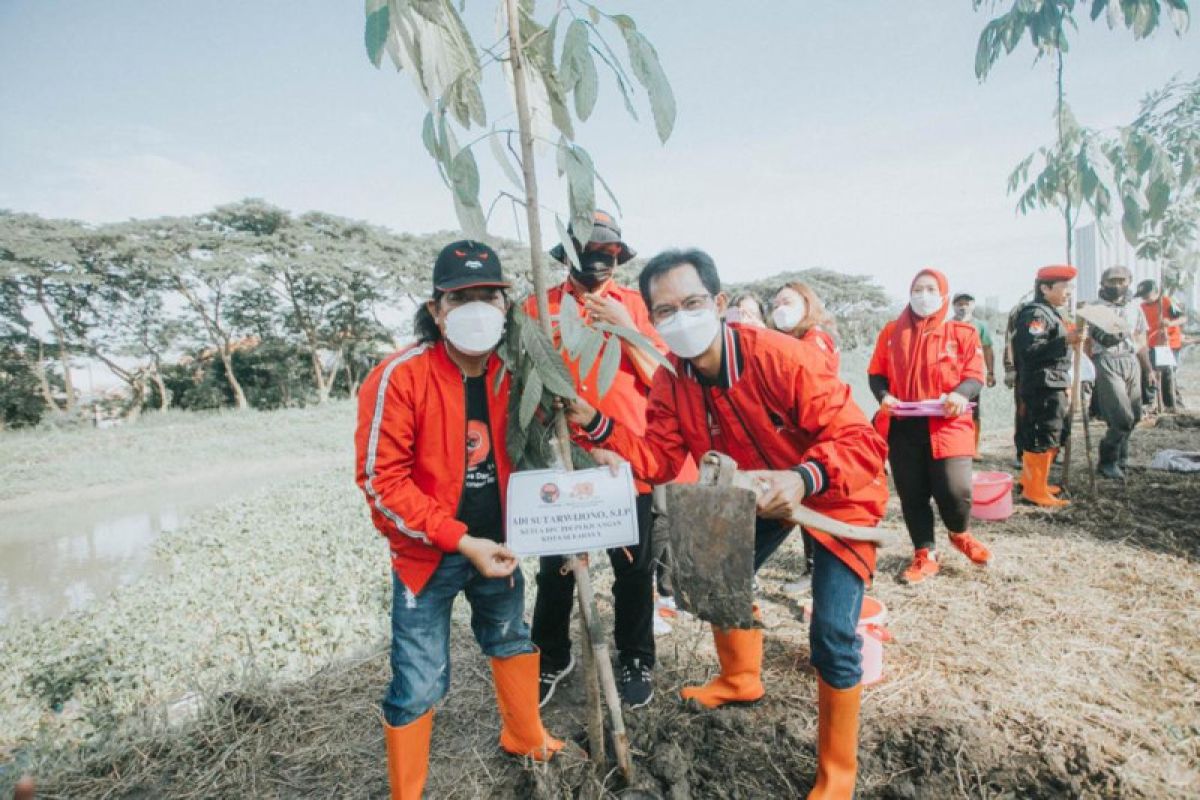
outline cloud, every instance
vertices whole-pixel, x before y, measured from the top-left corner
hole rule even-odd
[[[237,181],[230,178],[218,160],[202,156],[170,156],[151,151],[109,156],[94,156],[69,160],[60,170],[36,176],[24,186],[11,187],[0,193],[0,207],[35,212],[50,217],[67,217],[93,222],[107,222],[125,219],[196,213],[243,196]]]

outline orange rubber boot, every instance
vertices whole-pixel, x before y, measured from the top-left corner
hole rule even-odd
[[[837,690],[818,677],[818,710],[817,779],[807,800],[852,800],[856,781],[859,716],[862,688],[860,684],[845,690]]]
[[[766,693],[761,681],[761,668],[763,652],[763,632],[762,628],[740,629],[725,629],[712,626],[713,637],[720,665],[720,674],[706,685],[683,688],[680,694],[684,701],[692,700],[704,707],[711,709],[733,702],[743,703],[756,701]]]
[[[427,776],[429,749],[432,730],[433,714],[432,708],[420,717],[405,725],[394,727],[384,722],[384,733],[387,752],[388,774],[392,800],[420,800]]]
[[[539,679],[540,653],[535,652],[503,658],[491,658],[491,664],[498,705],[502,721],[500,748],[513,755],[526,756],[538,761],[547,761],[564,746],[563,742],[549,735],[542,725],[539,707]]]
[[[1022,497],[1042,507],[1055,508],[1066,506],[1070,502],[1056,497],[1050,492],[1047,481],[1051,462],[1054,456],[1052,450],[1041,453],[1023,452],[1023,467],[1021,479],[1022,487]]]
[[[1047,488],[1050,494],[1058,497],[1062,491],[1062,487],[1058,485],[1049,484],[1049,469],[1048,467],[1047,478]],[[1055,448],[1050,451],[1052,454],[1048,463],[1053,464],[1059,452],[1060,448]]]
[[[911,585],[919,583],[939,572],[940,566],[934,554],[927,548],[920,548],[915,550],[912,562],[900,578],[906,583]]]
[[[969,531],[957,534],[950,533],[949,537],[952,545],[976,565],[986,566],[992,558],[988,548],[972,536]]]

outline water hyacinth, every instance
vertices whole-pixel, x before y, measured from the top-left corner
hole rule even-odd
[[[219,505],[193,517],[179,531],[165,536],[155,545],[161,566],[83,612],[52,620],[0,627],[6,666],[0,681],[0,750],[46,735],[66,741],[81,741],[136,713],[198,693],[220,691],[250,678],[283,681],[303,678],[332,661],[352,656],[385,640],[390,600],[389,563],[385,541],[375,534],[348,469],[328,470]]]

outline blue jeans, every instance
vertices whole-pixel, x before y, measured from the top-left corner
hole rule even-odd
[[[825,682],[837,689],[851,688],[861,682],[861,638],[856,634],[864,592],[863,580],[826,547],[814,541],[812,586],[813,596],[813,612],[810,628],[811,662]],[[754,572],[776,551],[792,530],[791,525],[758,517],[756,523]]]
[[[811,663],[825,682],[836,689],[848,689],[861,682],[861,638],[856,632],[864,594],[864,581],[835,555],[818,542],[815,548],[812,582],[813,609],[810,631]]]
[[[435,705],[448,691],[450,680],[450,626],[453,603],[460,591],[464,593],[472,609],[471,628],[484,654],[490,657],[505,658],[535,651],[524,616],[524,580],[519,567],[510,578],[484,578],[463,555],[456,553],[444,555],[437,569],[419,595],[415,595],[393,574],[393,597],[391,659],[392,679],[382,704],[385,719],[390,726],[404,725],[418,718]]]

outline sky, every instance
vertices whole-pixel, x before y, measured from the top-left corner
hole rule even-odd
[[[1062,219],[1051,210],[1020,218],[1004,188],[1009,171],[1022,157],[1053,139],[1054,77],[1050,61],[1035,62],[1027,41],[998,64],[984,84],[973,77],[974,51],[987,17],[967,0],[837,2],[646,0],[603,4],[604,9],[629,13],[657,48],[680,109],[672,138],[660,145],[643,98],[639,98],[640,124],[627,116],[609,76],[603,74],[597,112],[576,134],[617,196],[626,239],[644,255],[672,246],[699,246],[711,252],[725,281],[747,280],[789,269],[819,267],[874,276],[895,298],[902,298],[915,271],[930,264],[947,272],[953,288],[1011,303],[1028,286],[1035,268],[1064,259]],[[425,107],[408,78],[387,64],[377,71],[364,55],[362,3],[321,0],[208,0],[198,3],[127,0],[0,0],[0,208],[99,222],[197,212],[244,197],[261,197],[296,212],[317,209],[416,233],[456,228],[452,202],[419,138]],[[1177,36],[1168,26],[1141,42],[1083,17],[1071,41],[1065,71],[1068,100],[1083,125],[1106,129],[1132,121],[1142,96],[1174,76],[1200,74],[1200,31]],[[496,40],[495,0],[467,0],[467,23],[480,43]],[[502,82],[493,66],[487,93],[491,118],[513,124]],[[542,174],[544,204],[566,212],[565,186],[555,181],[551,155]],[[478,156],[484,171],[484,204],[508,185],[483,147]],[[494,233],[514,236],[510,213],[500,215]],[[540,0],[542,18],[553,4]]]

